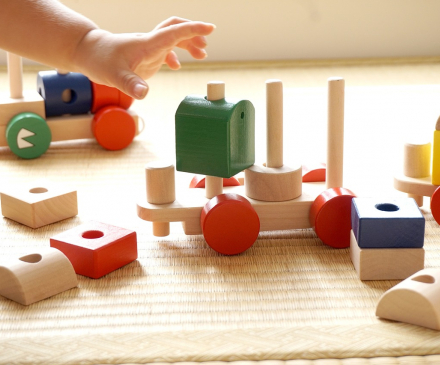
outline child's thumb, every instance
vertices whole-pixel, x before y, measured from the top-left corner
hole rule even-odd
[[[120,75],[115,86],[123,92],[128,95],[136,99],[141,99],[145,98],[148,92],[149,88],[147,83],[134,73],[128,71]]]

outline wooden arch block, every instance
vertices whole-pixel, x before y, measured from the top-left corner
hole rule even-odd
[[[440,330],[440,269],[425,269],[416,273],[392,288],[383,294],[378,303],[376,309],[376,315],[382,318],[408,323],[429,328],[436,330]]]
[[[58,250],[52,248],[48,248],[43,250],[39,250],[19,258],[0,265],[0,295],[15,301],[23,305],[28,305],[77,286],[77,277],[71,263],[65,255]]]
[[[50,246],[58,249],[64,253],[72,263],[76,273],[82,275],[97,279],[137,259],[137,241],[136,232],[126,229],[98,222],[91,221],[50,238]]]
[[[72,217],[78,214],[77,199],[77,191],[61,185],[44,181],[42,182],[36,182],[9,188],[0,193],[1,201],[1,208],[3,216],[32,228],[37,228]]]

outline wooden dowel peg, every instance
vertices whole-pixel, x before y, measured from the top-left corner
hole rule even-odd
[[[175,201],[175,172],[174,165],[164,162],[156,161],[158,162],[151,162],[145,166],[146,178],[146,183],[147,201],[151,204],[168,204]],[[153,235],[160,237],[168,236],[170,232],[170,222],[153,222]]]
[[[328,79],[328,124],[327,147],[327,160],[326,183],[326,187],[327,189],[331,188],[342,187],[343,183],[343,155],[344,133],[344,105],[345,83],[344,79],[339,77],[336,77]]]
[[[281,80],[266,80],[266,116],[267,138],[267,148],[266,167],[271,168],[278,168],[283,166],[283,85]]]
[[[210,199],[215,196],[223,193],[223,178],[221,177],[210,176],[206,176],[205,183],[205,194],[206,198]],[[225,98],[225,83],[220,81],[210,81],[207,86],[207,100],[212,101],[221,100]]]
[[[23,98],[23,92],[22,69],[22,58],[15,54],[7,52],[7,57],[9,81],[10,97],[14,99],[18,99]]]

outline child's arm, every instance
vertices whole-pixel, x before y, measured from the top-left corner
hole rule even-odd
[[[100,29],[89,19],[77,13],[55,0],[0,0],[0,47],[6,50],[62,70],[81,72],[97,83],[113,86],[138,99],[145,97],[149,89],[144,80],[154,75],[165,62],[172,70],[181,67],[173,50],[176,46],[185,49],[196,59],[206,58],[206,41],[204,36],[209,34],[216,28],[211,24],[178,18],[171,18],[160,24],[150,33],[130,34],[114,34]]]

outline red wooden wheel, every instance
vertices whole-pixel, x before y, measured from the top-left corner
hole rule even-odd
[[[108,106],[99,110],[95,115],[92,124],[93,133],[96,139],[101,146],[109,150],[120,150],[130,145],[136,134],[136,124],[133,118],[125,109],[114,106]]]
[[[311,207],[310,214],[310,222],[318,236],[325,244],[335,248],[346,248],[350,246],[351,214],[351,204],[352,198],[356,197],[354,193],[347,189],[341,188],[331,188],[320,194],[315,200]]]
[[[248,200],[237,194],[222,194],[213,198],[207,203],[202,211],[201,218],[201,225],[204,237],[209,246],[219,253],[227,255],[233,255],[241,253],[245,251],[253,245],[257,238],[259,233],[260,225],[259,217]]]
[[[440,224],[440,187],[438,187],[433,194],[431,198],[431,204],[430,202],[431,212],[433,216],[433,217],[438,224]]]

